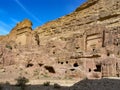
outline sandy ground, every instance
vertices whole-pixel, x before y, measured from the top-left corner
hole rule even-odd
[[[28,84],[36,85],[41,84],[43,84],[45,82],[50,82],[51,85],[55,85],[53,84],[56,83],[60,85],[61,86],[71,86],[78,82],[78,80],[31,80]]]

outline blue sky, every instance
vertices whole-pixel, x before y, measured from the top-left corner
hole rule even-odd
[[[72,12],[79,6],[86,1],[88,0],[0,0],[0,35],[4,35],[9,33],[14,26],[19,22],[27,18],[28,19],[32,21],[33,25],[33,29],[38,26],[42,25],[47,22],[53,20],[70,13]]]

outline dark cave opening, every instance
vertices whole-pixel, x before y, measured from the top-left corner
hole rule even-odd
[[[68,61],[66,61],[66,64],[68,64]]]
[[[44,64],[39,63],[38,65],[40,66],[40,67],[44,65]]]
[[[74,48],[79,49],[81,47],[76,47]]]
[[[101,65],[96,65],[96,69],[93,70],[96,72],[101,72]]]
[[[55,71],[53,67],[51,66],[45,66],[45,69],[49,71],[51,73],[55,73]]]
[[[75,71],[74,67],[73,69],[70,69],[70,71]]]
[[[89,68],[89,72],[91,72],[91,68]]]
[[[108,51],[107,56],[110,56],[110,53]]]
[[[61,62],[61,64],[64,64],[64,62]]]
[[[79,66],[78,63],[74,63],[73,65],[74,67],[78,67]]]
[[[35,64],[30,63],[29,64],[28,63],[26,67],[29,68],[27,67],[31,67]]]
[[[56,54],[54,50],[53,53],[54,54]]]
[[[58,61],[58,65],[60,62],[61,61]]]

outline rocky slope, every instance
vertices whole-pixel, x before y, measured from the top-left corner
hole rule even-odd
[[[38,27],[34,30],[31,29],[32,24],[29,20],[25,20],[17,24],[15,28],[9,33],[9,35],[0,37],[0,43],[1,49],[0,56],[1,68],[5,68],[7,70],[6,66],[12,66],[17,65],[18,68],[22,68],[22,73],[26,71],[27,70],[31,70],[26,72],[29,74],[25,76],[28,76],[26,77],[33,78],[32,74],[36,72],[38,72],[37,73],[36,77],[40,78],[39,77],[47,75],[48,77],[59,78],[82,78],[86,77],[90,78],[113,77],[119,76],[120,74],[120,58],[119,60],[120,54],[120,49],[119,51],[120,43],[120,1],[118,0],[88,0],[88,1],[79,7],[72,13],[66,16],[59,18],[58,19],[47,23],[42,26]],[[3,73],[6,75],[7,73],[8,72]],[[18,70],[17,68],[16,71]]]

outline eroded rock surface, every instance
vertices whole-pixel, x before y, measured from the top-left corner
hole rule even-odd
[[[0,38],[0,60],[1,68],[12,65],[17,65],[19,69],[19,67],[25,69],[22,71],[28,70],[29,73],[36,73],[39,77],[39,75],[43,75],[45,77],[49,77],[49,76],[58,78],[78,78],[76,77],[83,78],[87,77],[90,78],[113,77],[119,77],[120,75],[120,19],[120,0],[89,0],[81,6],[77,8],[74,12],[66,16],[64,16],[56,20],[47,23],[42,26],[38,27],[34,30],[33,31],[31,27],[32,25],[31,21],[27,20],[27,19],[17,24],[15,28],[8,34],[10,35],[2,36]]]

